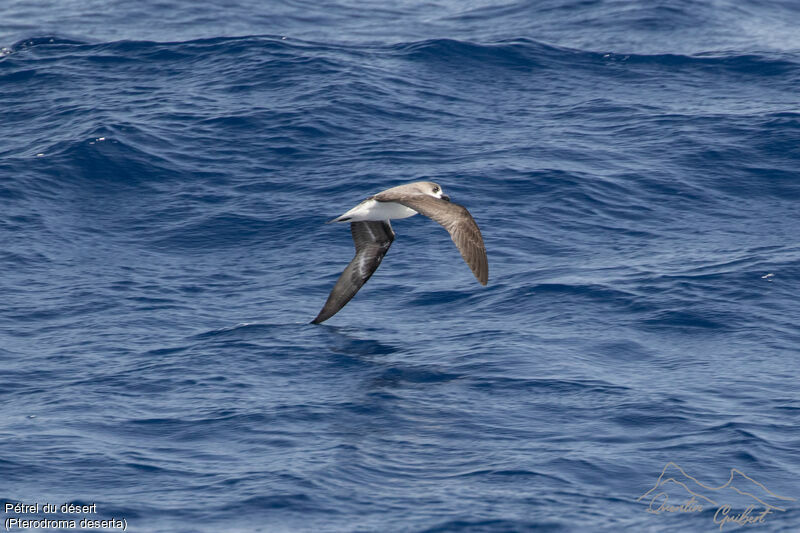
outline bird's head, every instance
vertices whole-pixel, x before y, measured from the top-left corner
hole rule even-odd
[[[422,193],[447,201],[450,201],[450,197],[444,194],[441,186],[436,183],[432,182],[419,182],[418,184],[420,188]]]

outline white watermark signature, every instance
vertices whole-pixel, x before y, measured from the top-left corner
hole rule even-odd
[[[713,522],[719,526],[720,532],[728,524],[740,526],[762,524],[774,513],[786,511],[786,504],[796,499],[779,495],[771,491],[764,485],[736,469],[731,469],[728,480],[720,486],[710,486],[699,481],[687,473],[677,463],[668,462],[663,469],[655,485],[635,501],[648,503],[646,512],[653,514],[672,513],[698,513],[708,509],[714,509]]]

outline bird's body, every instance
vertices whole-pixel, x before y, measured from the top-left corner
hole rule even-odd
[[[380,202],[371,197],[365,200],[353,208],[330,222],[347,222],[372,221],[382,221],[386,220],[407,218],[417,214],[417,212],[401,204],[393,202]]]
[[[488,281],[488,262],[480,230],[466,208],[450,202],[449,196],[444,195],[439,185],[432,182],[415,182],[391,188],[368,198],[331,222],[346,222],[351,224],[351,231],[356,250],[355,256],[340,276],[323,308],[312,323],[321,323],[337,313],[356,293],[377,269],[396,236],[389,220],[406,218],[420,213],[434,220],[447,229],[463,257],[480,283],[485,286]]]

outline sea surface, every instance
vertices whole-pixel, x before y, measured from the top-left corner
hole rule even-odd
[[[106,521],[104,530],[146,532],[514,532],[800,531],[800,3],[788,0],[309,1],[3,0],[0,21],[0,502],[4,529],[19,530],[23,520],[42,531],[88,530],[79,520]],[[421,215],[394,222],[397,239],[374,276],[343,310],[322,325],[310,325],[354,250],[348,226],[324,223],[382,189],[417,180],[433,180],[473,214],[484,235],[491,270],[487,288],[477,283],[443,228]]]

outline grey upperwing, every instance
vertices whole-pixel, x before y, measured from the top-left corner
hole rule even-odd
[[[447,230],[462,256],[479,282],[485,286],[488,282],[488,261],[484,244],[480,230],[468,210],[464,207],[446,200],[423,194],[382,194],[374,196],[375,201],[400,203],[437,222]]]
[[[356,251],[355,255],[338,279],[321,311],[311,323],[318,324],[330,318],[345,306],[372,275],[381,263],[382,259],[390,247],[395,235],[388,221],[363,221],[351,223],[351,231]]]

